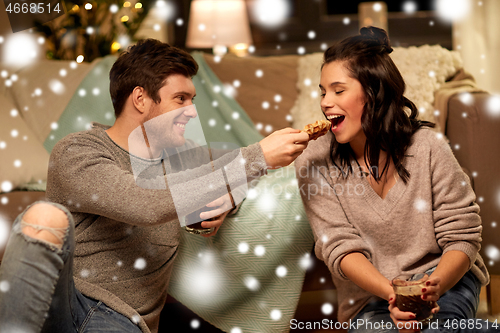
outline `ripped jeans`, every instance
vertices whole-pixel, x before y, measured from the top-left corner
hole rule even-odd
[[[142,331],[130,319],[111,309],[101,302],[82,295],[75,287],[73,276],[73,256],[75,247],[74,224],[71,213],[64,207],[58,204],[45,202],[62,210],[66,215],[69,221],[69,226],[67,230],[52,230],[52,234],[63,241],[62,248],[46,242],[32,238],[21,232],[23,226],[34,226],[23,221],[23,216],[30,207],[17,217],[13,225],[12,230],[0,268],[0,332],[5,333],[21,332],[25,333],[46,332],[54,333],[89,332],[115,332],[138,333]]]

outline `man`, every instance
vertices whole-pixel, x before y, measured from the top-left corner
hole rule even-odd
[[[34,205],[16,220],[0,272],[0,281],[7,281],[9,291],[0,295],[0,329],[52,332],[157,332],[160,314],[167,296],[167,288],[179,242],[180,227],[177,207],[201,206],[198,193],[173,197],[174,181],[164,188],[154,189],[138,185],[132,163],[142,163],[171,168],[163,173],[189,169],[193,160],[205,158],[192,155],[200,150],[184,138],[185,124],[197,115],[192,102],[196,92],[191,79],[199,67],[188,53],[155,40],[142,40],[121,55],[110,71],[110,90],[116,117],[114,125],[109,128],[96,124],[92,129],[67,136],[54,147],[50,161],[46,197],[56,204],[42,203]],[[257,143],[241,149],[245,180],[249,181],[262,175],[266,169],[289,165],[307,146],[308,134],[289,128],[274,133]],[[200,184],[200,188],[211,188],[211,207],[218,207],[213,212],[201,214],[201,218],[220,215],[215,220],[203,222],[202,227],[220,227],[230,208],[223,196],[228,191],[225,182]],[[131,139],[138,128],[144,130],[153,121],[161,118],[162,140],[146,135],[147,155],[131,154]],[[187,147],[188,154],[178,154],[174,162],[165,152]],[[220,167],[219,159],[195,169],[194,173],[213,166]]]

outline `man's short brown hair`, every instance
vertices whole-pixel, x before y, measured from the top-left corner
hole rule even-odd
[[[156,104],[161,101],[158,91],[163,85],[168,76],[175,74],[179,74],[189,77],[193,77],[198,72],[198,65],[192,56],[188,53],[180,49],[153,39],[145,39],[139,41],[136,45],[132,46],[121,54],[110,70],[110,92],[115,113],[117,119],[122,111],[126,100],[137,86],[143,87]]]

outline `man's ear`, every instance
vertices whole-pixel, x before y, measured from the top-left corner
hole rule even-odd
[[[146,113],[148,100],[149,98],[144,88],[139,86],[138,86],[133,89],[133,90],[130,96],[132,100],[132,102],[135,108],[142,114]]]

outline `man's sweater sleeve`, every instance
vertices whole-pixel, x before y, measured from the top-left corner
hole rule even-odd
[[[333,185],[325,167],[317,168],[308,158],[306,154],[297,159],[295,164],[299,187],[306,213],[312,228],[315,239],[315,252],[317,257],[325,263],[333,275],[340,279],[347,279],[340,267],[341,260],[348,254],[354,252],[359,252],[365,255],[371,261],[371,254],[367,245],[361,237],[359,232],[349,221],[334,190]]]
[[[480,247],[482,227],[479,212],[479,207],[475,201],[476,196],[470,185],[470,181],[459,165],[448,144],[442,136],[432,133],[428,137],[431,148],[430,152],[433,202],[433,215],[435,228],[436,240],[445,253],[452,250],[458,250],[464,252],[470,259],[470,268],[474,263]]]
[[[135,225],[153,225],[175,220],[179,217],[175,206],[183,206],[192,205],[194,210],[204,205],[200,200],[200,191],[193,191],[180,199],[183,202],[174,202],[171,191],[167,185],[165,189],[148,189],[138,186],[132,172],[123,169],[117,155],[99,138],[88,135],[76,134],[62,140],[54,147],[49,164],[47,191],[48,199],[68,206],[71,211],[87,213],[103,216],[119,221]],[[212,190],[215,196],[221,196],[228,192],[223,180],[217,184],[223,184]],[[258,147],[242,148],[250,151],[253,158],[263,160],[263,156],[259,156]],[[207,189],[203,184],[199,184],[198,189],[202,188]]]

